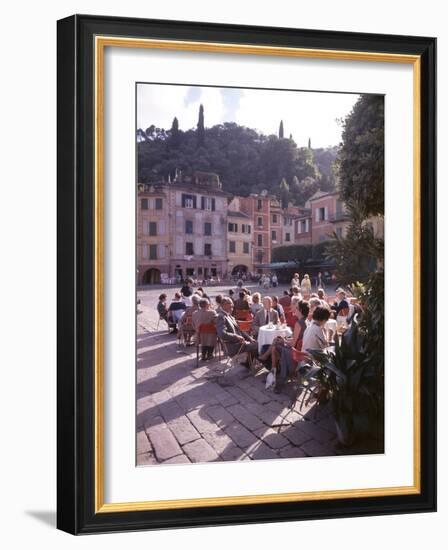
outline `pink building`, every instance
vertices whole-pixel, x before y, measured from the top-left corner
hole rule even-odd
[[[345,236],[346,230],[349,223],[349,217],[345,209],[344,203],[339,200],[339,192],[327,192],[317,191],[309,200],[311,207],[311,222],[307,223],[311,233],[309,237],[312,244],[316,244],[328,240],[334,231],[338,236]],[[301,225],[301,229],[306,227],[306,218],[305,223]],[[303,234],[307,233],[305,230]]]

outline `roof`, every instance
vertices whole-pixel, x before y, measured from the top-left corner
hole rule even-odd
[[[236,211],[228,210],[227,213],[228,217],[239,217],[247,219],[250,219],[250,216],[240,211]]]
[[[328,192],[320,191],[318,191],[312,195],[308,200],[308,201],[313,202],[311,201],[317,200],[324,197],[329,196],[339,195],[340,194],[336,191]]]

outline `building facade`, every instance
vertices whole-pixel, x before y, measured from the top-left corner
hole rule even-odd
[[[318,191],[309,200],[311,207],[311,244],[317,244],[323,242],[329,239],[334,231],[339,237],[344,237],[349,223],[349,217],[345,209],[345,205],[339,198],[339,192],[333,192],[327,193]]]
[[[240,197],[234,197],[228,206],[227,215],[227,238],[228,274],[234,276],[250,273],[253,271],[252,249],[253,245],[253,223],[249,215],[241,211]]]
[[[171,233],[168,223],[169,201],[169,194],[163,185],[154,185],[138,184],[137,203],[137,278],[138,284],[158,284],[162,282],[164,275],[169,275]]]
[[[271,244],[270,221],[271,212],[270,211],[270,198],[267,194],[252,194],[247,197],[240,197],[240,203],[241,211],[248,215],[252,219],[253,225],[253,244],[252,251],[253,271],[260,273],[264,270],[260,265],[271,262]]]
[[[147,184],[138,184],[138,232],[137,243],[138,280],[139,284],[148,284],[189,277],[200,279],[215,278],[224,278],[227,274],[227,204],[229,195],[223,191],[218,177],[214,174],[200,173],[188,179],[180,177],[172,182],[153,185]],[[154,208],[149,208],[147,215],[145,211],[146,205],[145,199],[156,192],[154,199]],[[161,211],[156,208],[155,198],[163,199]],[[144,233],[147,226],[149,234]],[[149,258],[144,254],[147,249]]]

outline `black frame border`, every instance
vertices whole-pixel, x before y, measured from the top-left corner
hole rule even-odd
[[[58,438],[57,463],[57,528],[73,534],[301,520],[436,511],[436,42],[435,38],[235,25],[79,15],[57,21],[57,94],[57,181],[58,280],[57,303],[58,326],[57,347],[57,434]],[[94,442],[95,395],[94,386],[94,284],[95,253],[94,242],[94,154],[95,138],[94,115],[94,39],[96,35],[261,45],[333,50],[418,55],[421,59],[421,296],[426,297],[421,302],[421,493],[413,495],[356,498],[286,503],[253,504],[164,510],[94,513]]]

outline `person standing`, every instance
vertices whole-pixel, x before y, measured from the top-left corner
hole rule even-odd
[[[311,293],[311,282],[308,274],[305,274],[304,277],[301,282],[301,291],[303,296],[305,300],[309,298]]]

